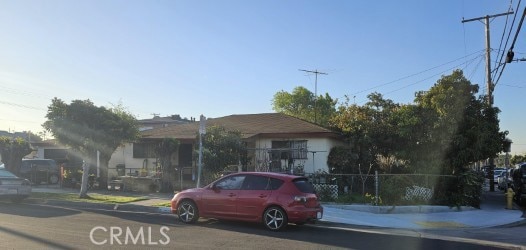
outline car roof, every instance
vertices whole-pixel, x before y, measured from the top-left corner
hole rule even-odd
[[[284,180],[291,180],[299,178],[307,178],[303,176],[292,175],[290,174],[271,172],[237,172],[229,175],[238,175],[242,174],[255,175],[261,176],[272,177]]]

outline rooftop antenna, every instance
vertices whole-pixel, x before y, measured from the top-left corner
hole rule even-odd
[[[324,75],[328,75],[327,73],[321,72],[317,70],[310,70],[298,69],[301,71],[308,72],[306,73],[311,73],[315,74],[315,97],[314,114],[314,123],[317,123],[317,98],[318,100],[317,91],[317,76],[320,74]]]

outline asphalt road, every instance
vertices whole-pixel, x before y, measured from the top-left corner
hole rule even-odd
[[[86,207],[75,207],[59,205],[33,204],[29,203],[15,204],[7,202],[0,202],[0,249],[79,249],[102,248],[110,249],[120,248],[133,249],[156,248],[197,249],[343,249],[493,249],[497,248],[512,249],[517,247],[504,244],[490,244],[486,241],[453,239],[452,237],[444,238],[434,236],[429,238],[423,237],[421,233],[391,230],[381,230],[370,228],[331,228],[319,225],[309,226],[290,226],[281,232],[270,232],[258,224],[201,219],[196,225],[186,225],[176,221],[176,217],[168,214],[160,214],[103,210]]]

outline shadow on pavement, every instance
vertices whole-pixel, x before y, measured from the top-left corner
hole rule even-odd
[[[9,214],[19,216],[41,218],[48,218],[57,217],[68,216],[81,213],[82,212],[75,209],[40,204],[20,203],[0,202],[0,214]],[[41,209],[35,209],[35,207],[41,207]]]

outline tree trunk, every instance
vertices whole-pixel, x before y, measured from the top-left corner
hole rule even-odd
[[[162,162],[162,172],[161,183],[161,187],[160,191],[164,193],[168,193],[173,192],[173,182],[172,184],[173,176],[173,172],[174,172],[171,165],[171,161],[169,157],[163,157]]]
[[[80,198],[89,198],[89,196],[87,194],[88,190],[88,186],[89,174],[90,164],[85,162],[84,161],[82,168],[83,166],[83,170],[81,186],[79,197]]]
[[[102,188],[103,190],[107,190],[108,186],[108,165],[111,155],[109,155],[109,156],[101,152],[100,157],[100,175],[98,180],[99,186],[99,188]]]

